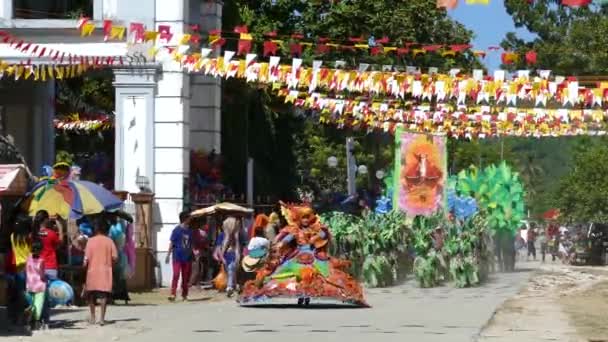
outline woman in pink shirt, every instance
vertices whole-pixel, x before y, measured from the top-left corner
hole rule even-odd
[[[36,239],[32,244],[32,252],[27,259],[26,264],[26,288],[32,298],[32,307],[29,309],[32,315],[32,322],[37,330],[42,325],[41,318],[45,299],[46,285],[44,261],[40,256],[42,249],[42,244],[40,240]]]
[[[118,253],[115,244],[107,235],[109,228],[109,223],[102,218],[98,218],[95,223],[95,236],[88,240],[85,250],[84,264],[87,270],[85,289],[88,299],[90,311],[89,324],[95,324],[95,312],[96,300],[99,299],[100,305],[100,319],[99,324],[104,326],[107,302],[111,295],[113,282],[112,273],[112,268],[118,257]]]

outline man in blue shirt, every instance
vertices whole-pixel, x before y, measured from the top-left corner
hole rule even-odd
[[[168,300],[173,301],[176,299],[177,285],[181,274],[182,297],[184,301],[188,298],[189,280],[191,275],[193,255],[192,247],[193,233],[189,226],[190,222],[190,216],[188,212],[182,212],[180,215],[180,225],[176,226],[172,232],[170,239],[169,251],[166,259],[166,263],[169,263],[169,258],[172,257],[173,279],[172,277],[171,294]]]

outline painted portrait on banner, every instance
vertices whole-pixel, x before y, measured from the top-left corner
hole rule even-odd
[[[442,136],[403,132],[398,137],[397,153],[398,163],[398,182],[396,192],[396,197],[398,208],[409,216],[429,216],[443,209],[445,200],[445,189],[447,176],[446,147],[446,137]]]

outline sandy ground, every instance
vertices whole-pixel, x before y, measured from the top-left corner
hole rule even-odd
[[[575,267],[549,263],[541,266],[534,277],[530,279],[526,287],[519,293],[505,302],[498,310],[482,331],[479,341],[516,341],[520,342],[545,341],[593,342],[608,341],[608,268],[597,268]]]
[[[411,281],[401,286],[384,289],[370,289],[365,292],[372,309],[305,308],[290,307],[270,308],[241,308],[233,301],[205,293],[193,296],[190,302],[166,303],[166,292],[134,296],[133,304],[126,306],[122,305],[109,307],[108,315],[109,325],[102,327],[86,325],[83,321],[87,315],[86,309],[57,311],[53,317],[55,321],[50,331],[35,332],[33,336],[23,337],[11,336],[1,337],[2,342],[24,341],[65,342],[109,341],[150,342],[164,342],[179,338],[180,342],[221,339],[226,342],[237,341],[293,342],[317,340],[347,342],[369,341],[464,342],[473,340],[497,308],[506,300],[514,296],[528,280],[533,271],[526,269],[515,273],[494,275],[487,284],[479,288],[457,289],[447,286],[430,289],[420,289]]]

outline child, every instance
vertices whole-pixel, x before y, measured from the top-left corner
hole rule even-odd
[[[89,324],[95,324],[95,308],[97,299],[99,299],[101,312],[100,319],[97,323],[102,326],[105,324],[106,309],[108,301],[111,297],[113,278],[112,266],[118,260],[118,252],[114,243],[107,235],[109,230],[109,223],[102,217],[98,217],[94,226],[96,235],[92,238],[88,240],[85,250],[84,266],[87,270],[85,288],[88,299],[90,312]]]
[[[26,263],[26,287],[32,299],[32,304],[29,310],[31,312],[31,316],[34,329],[38,329],[44,325],[41,319],[45,299],[46,285],[44,261],[40,256],[43,247],[40,239],[35,239],[32,244],[32,252],[28,257]]]

